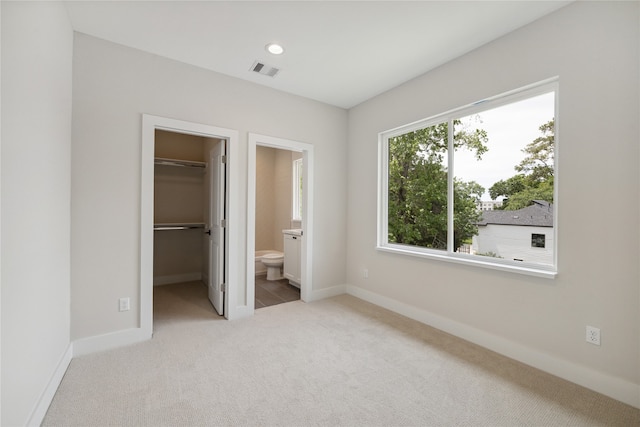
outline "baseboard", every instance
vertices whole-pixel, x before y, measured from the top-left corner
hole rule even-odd
[[[158,276],[153,278],[153,286],[158,286],[176,283],[180,283],[192,281],[198,281],[202,280],[202,272],[194,272],[192,273],[187,273],[175,275],[162,276]]]
[[[101,335],[84,338],[74,341],[73,346],[73,357],[81,356],[101,351],[108,350],[133,344],[151,339],[152,335],[151,331],[145,331],[139,327],[115,332]]]
[[[312,290],[311,294],[311,298],[305,302],[310,302],[328,298],[339,295],[347,293],[347,285],[337,285],[332,287],[315,290]]]
[[[55,370],[46,387],[42,393],[27,423],[27,426],[40,426],[59,386],[64,376],[73,356],[73,345],[71,342],[62,356]]]
[[[415,307],[352,285],[346,285],[346,293],[456,336],[528,365],[615,399],[640,409],[640,385],[596,371],[592,369],[563,360],[511,341],[472,327]]]

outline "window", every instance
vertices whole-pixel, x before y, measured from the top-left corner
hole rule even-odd
[[[537,234],[533,233],[531,236],[531,247],[538,248],[545,248],[545,237],[547,237],[543,234]]]
[[[557,81],[554,79],[494,97],[380,134],[380,176],[378,226],[378,248],[382,250],[552,277],[556,272],[555,175]]]
[[[292,185],[292,219],[296,221],[302,221],[302,202],[303,198],[302,196],[303,182],[302,184],[303,176],[302,170],[303,164],[303,159],[301,158],[293,161]]]

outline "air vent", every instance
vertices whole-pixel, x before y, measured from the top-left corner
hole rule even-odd
[[[251,71],[264,75],[271,77],[275,77],[278,72],[280,71],[279,69],[265,64],[258,61],[255,61],[250,69]]]

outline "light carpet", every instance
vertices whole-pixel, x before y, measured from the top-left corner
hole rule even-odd
[[[299,301],[259,309],[253,317],[230,322],[213,315],[202,284],[191,283],[155,288],[155,338],[144,343],[73,359],[45,418],[43,426],[639,426],[639,410],[358,299],[346,295],[307,304]]]

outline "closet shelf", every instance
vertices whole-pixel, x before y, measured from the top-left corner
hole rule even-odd
[[[184,167],[193,168],[198,168],[205,169],[207,164],[205,162],[191,161],[175,159],[155,157],[154,160],[155,165],[170,166]]]
[[[193,229],[205,229],[205,223],[155,223],[154,226],[154,231],[182,230]]]

